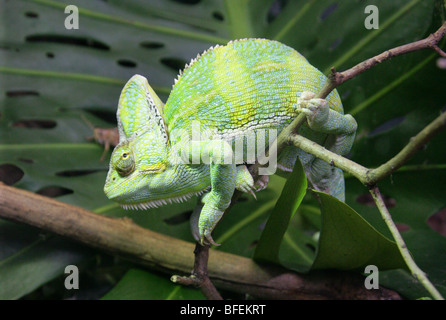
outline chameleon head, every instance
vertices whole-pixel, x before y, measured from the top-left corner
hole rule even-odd
[[[120,142],[113,151],[104,190],[107,197],[121,204],[124,208],[135,209],[144,209],[165,204],[168,202],[185,200],[188,196],[199,193],[207,186],[188,186],[193,179],[188,179],[189,175],[206,174],[203,170],[195,168],[191,169],[181,164],[170,163],[168,159],[169,149],[167,131],[162,114],[163,104],[149,85],[146,78],[135,74],[127,83],[122,90],[119,101],[117,114],[119,137]],[[178,177],[184,177],[179,182]]]
[[[143,134],[119,144],[113,151],[104,189],[105,194],[108,198],[117,202],[125,209],[146,209],[160,206],[168,203],[184,201],[194,195],[200,194],[208,187],[206,183],[207,167],[199,165],[190,167],[186,165],[170,163],[168,159],[168,151],[165,145],[159,143],[159,136],[153,131],[148,131]],[[194,181],[200,181],[202,184],[190,184]],[[200,178],[196,180],[192,177]]]
[[[145,207],[140,205],[141,202],[146,202],[159,198],[159,194],[169,193],[169,186],[174,186],[174,167],[170,166],[168,167],[166,163],[166,153],[165,146],[159,144],[159,140],[155,131],[147,131],[147,132],[122,142],[114,150],[110,162],[109,170],[104,188],[104,191],[107,197],[123,205],[127,205],[130,207]]]

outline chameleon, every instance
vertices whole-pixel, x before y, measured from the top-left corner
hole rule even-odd
[[[327,77],[294,49],[277,41],[257,38],[231,40],[225,45],[217,45],[206,50],[186,65],[175,80],[166,102],[162,102],[144,76],[136,74],[126,83],[120,95],[117,112],[119,143],[112,152],[104,189],[106,196],[126,209],[148,209],[174,202],[180,202],[199,195],[202,205],[201,209],[191,223],[193,237],[202,245],[219,245],[212,239],[212,232],[228,207],[235,190],[252,193],[262,190],[268,185],[268,174],[264,174],[256,182],[247,169],[249,136],[257,140],[256,148],[272,146],[271,138],[278,134],[300,113],[305,113],[306,120],[297,133],[340,155],[350,152],[358,125],[353,117],[343,112],[343,106],[338,92],[334,90],[324,99],[315,98],[315,93],[324,87]],[[314,189],[328,193],[344,202],[344,179],[342,170],[293,146],[286,146],[276,158],[277,173],[286,176],[291,171],[298,158],[301,162],[309,182]],[[236,157],[234,152],[241,150],[243,154]]]

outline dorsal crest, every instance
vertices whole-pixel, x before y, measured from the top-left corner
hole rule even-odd
[[[195,62],[205,55],[212,51],[216,50],[217,48],[221,48],[225,46],[219,45],[215,45],[205,50],[200,54],[199,54],[194,58],[187,64],[185,66],[183,70],[180,70],[178,75],[177,78],[174,79],[174,83],[172,87],[176,86],[175,85],[180,79],[184,72],[185,72],[193,66]]]

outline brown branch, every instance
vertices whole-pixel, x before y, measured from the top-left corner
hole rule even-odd
[[[441,57],[446,57],[446,53],[439,48],[438,44],[446,33],[446,22],[435,32],[424,39],[400,46],[388,50],[364,61],[349,69],[342,72],[336,72],[334,68],[331,69],[332,73],[329,78],[330,80],[326,84],[322,91],[318,95],[318,97],[323,98],[327,96],[331,91],[343,83],[351,79],[378,64],[384,61],[400,55],[424,49],[431,49],[437,52]]]
[[[171,281],[184,285],[193,285],[200,288],[205,297],[209,300],[221,300],[223,299],[209,278],[207,269],[209,253],[209,245],[202,246],[201,244],[197,242],[195,247],[194,254],[195,258],[194,263],[194,268],[190,277],[183,277],[175,275],[171,277]]]
[[[23,190],[0,184],[0,217],[40,228],[120,256],[150,268],[162,271],[169,274],[189,274],[194,264],[193,254],[194,244],[157,233],[136,225],[128,218],[118,219],[102,216],[81,208]],[[223,289],[248,294],[258,298],[271,299],[402,299],[396,292],[383,288],[376,290],[368,290],[364,288],[364,278],[356,273],[333,271],[313,272],[307,275],[300,275],[281,267],[257,264],[251,259],[210,249],[208,271],[209,277],[216,286]]]

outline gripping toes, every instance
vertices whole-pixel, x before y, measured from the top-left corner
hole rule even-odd
[[[255,199],[256,197],[254,192],[255,190],[254,181],[249,171],[245,165],[237,166],[236,186],[234,187],[238,190],[246,193],[250,193]]]
[[[222,217],[224,213],[225,208],[229,207],[229,203],[225,204],[222,208],[218,206],[219,202],[219,195],[212,191],[205,195],[202,199],[204,205],[201,211],[198,221],[198,229],[200,240],[200,245],[206,245],[210,244],[219,246],[219,244],[214,241],[211,234],[214,229],[219,221]]]
[[[318,98],[314,98],[315,94],[311,92],[305,91],[300,96],[297,102],[296,111],[303,113],[307,116],[308,122],[311,128],[314,122],[322,122],[326,121],[328,117],[329,109],[327,100]]]
[[[212,237],[212,232],[220,219],[223,215],[224,211],[213,210],[208,207],[210,206],[205,205],[202,210],[198,223],[198,227],[200,239],[200,245],[214,245],[219,246],[219,244],[214,241]]]

